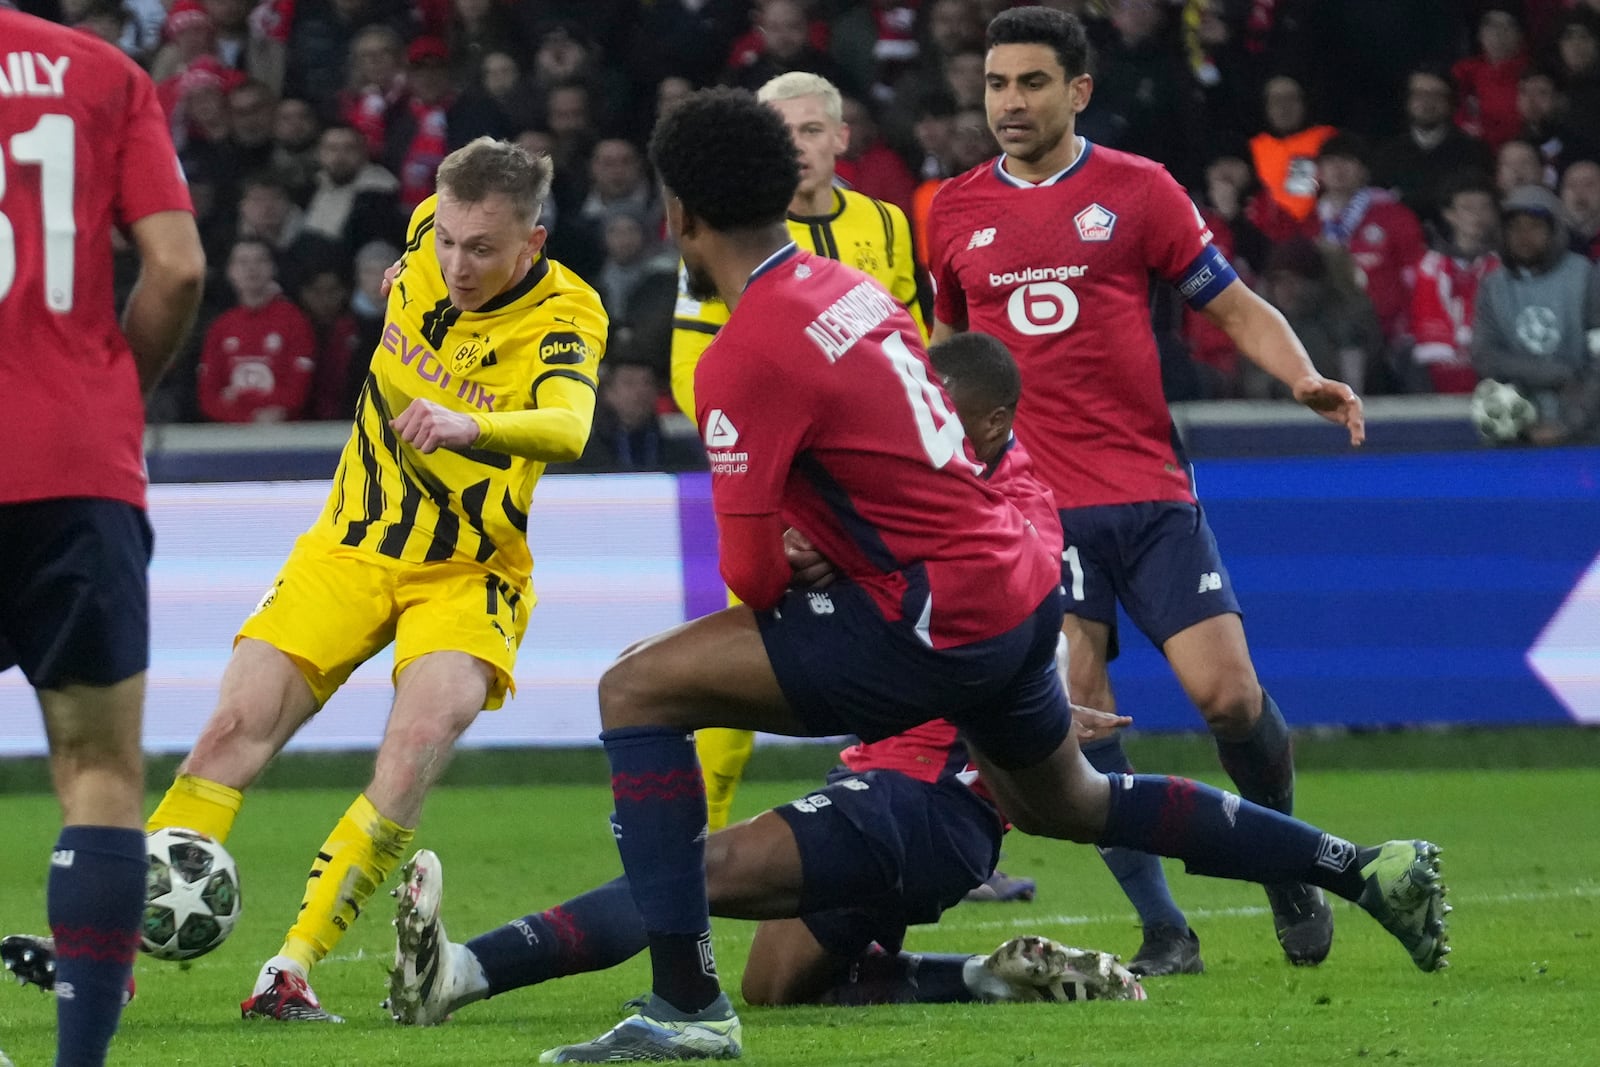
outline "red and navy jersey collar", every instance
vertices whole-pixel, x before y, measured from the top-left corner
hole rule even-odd
[[[752,272],[747,280],[746,288],[757,279],[798,254],[799,250],[797,245],[794,241],[790,241],[770,255]]]
[[[1092,155],[1093,143],[1079,136],[1080,150],[1076,158],[1070,165],[1053,175],[1037,183],[1027,181],[1011,175],[1004,169],[1003,164],[1006,157],[1002,155],[995,159],[991,168],[994,175],[1000,182],[1013,187],[1027,189],[1048,187],[1060,183],[1081,169]]]

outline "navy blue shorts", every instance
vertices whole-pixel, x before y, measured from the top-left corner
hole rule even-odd
[[[1174,635],[1203,620],[1227,613],[1242,614],[1229,575],[1221,560],[1213,534],[1199,506],[1177,502],[1156,502],[1065,509],[1059,512],[1065,535],[1062,570],[1067,613],[1111,626],[1110,659],[1118,649],[1116,608],[1119,600],[1132,621],[1159,648]]]
[[[146,671],[149,657],[149,603],[148,570],[154,538],[144,511],[128,503],[103,499],[69,498],[0,505],[0,671],[18,665],[34,689],[57,689],[72,683],[106,687]]]
[[[853,957],[875,942],[892,952],[900,948],[907,925],[933,922],[991,874],[998,859],[1003,827],[994,808],[957,780],[926,783],[894,771],[840,772],[833,774],[827,787],[773,810],[792,828],[800,852],[804,883],[799,903],[803,920],[825,949],[838,956]]]
[[[886,621],[867,593],[852,582],[840,581],[819,592],[790,590],[773,610],[756,613],[762,639],[777,680],[790,705],[814,737],[853,734],[871,743],[939,717],[958,725],[968,743],[1005,770],[1034,766],[1056,750],[1071,728],[1070,707],[1055,668],[1055,648],[1063,610],[1059,591],[1052,591],[1020,625],[992,639],[937,651],[923,642],[909,623]]]

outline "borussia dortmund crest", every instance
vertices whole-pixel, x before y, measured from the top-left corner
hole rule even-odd
[[[478,366],[488,352],[488,338],[474,333],[471,338],[458,346],[451,358],[451,372],[456,375],[465,375]]]

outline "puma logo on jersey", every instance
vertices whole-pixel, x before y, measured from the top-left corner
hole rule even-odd
[[[991,227],[974,231],[969,240],[967,251],[993,244],[996,234],[996,228]]]
[[[707,448],[720,450],[731,449],[737,444],[739,435],[736,428],[722,410],[718,408],[711,411],[707,423],[705,442]]]
[[[1213,591],[1220,591],[1222,587],[1222,581],[1218,572],[1205,572],[1200,577],[1197,592],[1202,593]]]

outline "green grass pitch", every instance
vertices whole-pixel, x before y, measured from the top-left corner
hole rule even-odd
[[[759,1065],[958,1064],[1125,1065],[1129,1067],[1352,1064],[1457,1065],[1600,1065],[1600,812],[1600,770],[1304,772],[1299,787],[1300,812],[1336,832],[1365,842],[1424,835],[1440,843],[1453,904],[1451,969],[1435,976],[1417,973],[1400,947],[1353,906],[1339,904],[1334,955],[1319,969],[1293,969],[1280,957],[1259,888],[1171,873],[1177,897],[1202,937],[1206,975],[1151,981],[1146,1003],[744,1010],[746,1061]],[[525,1065],[550,1045],[589,1038],[617,1021],[620,1002],[646,989],[649,969],[642,957],[612,972],[567,979],[470,1007],[442,1028],[407,1030],[393,1024],[379,1006],[391,944],[389,897],[380,895],[312,980],[325,1005],[349,1018],[344,1027],[240,1021],[237,1006],[295,910],[312,853],[352,795],[346,790],[267,790],[250,796],[230,846],[241,866],[246,915],[228,944],[185,969],[143,958],[138,965],[139,995],[125,1014],[111,1062],[142,1065]],[[433,797],[416,841],[441,853],[446,876],[445,920],[457,941],[613,877],[619,866],[606,822],[610,796],[598,786],[445,788]],[[913,931],[912,950],[987,952],[1009,936],[1031,932],[1131,955],[1139,940],[1130,910],[1092,850],[1012,835],[1003,866],[1039,879],[1039,898],[1030,904],[960,906],[939,927]],[[0,926],[7,932],[42,928],[44,867],[59,816],[49,797],[4,796],[7,847],[0,868]],[[20,1067],[50,1063],[54,1003],[31,989],[0,988],[0,1045]],[[725,983],[735,990],[752,925],[719,920],[715,938]],[[800,795],[812,782],[747,783],[737,805],[743,815]]]

